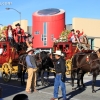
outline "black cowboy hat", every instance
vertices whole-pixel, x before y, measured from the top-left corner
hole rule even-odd
[[[73,28],[71,31],[75,31]]]
[[[18,23],[14,26],[20,26],[20,24]]]

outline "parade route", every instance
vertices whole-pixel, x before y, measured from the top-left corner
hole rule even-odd
[[[85,75],[85,76],[84,80],[86,87],[85,89],[72,91],[72,87],[71,86],[69,77],[71,76],[67,76],[66,86],[67,92],[67,99],[70,100],[100,100],[100,96],[98,95],[100,95],[99,90],[100,90],[100,86],[99,82],[100,84],[99,78],[100,80],[100,76],[98,76],[95,89],[98,91],[96,93],[92,93],[91,86],[91,82],[92,76]],[[9,83],[5,83],[0,77],[0,85],[3,89],[3,96],[4,100],[12,100],[12,99],[15,94],[24,93],[26,94],[25,90],[25,86],[21,86],[19,81],[15,80],[17,79],[12,79]],[[47,87],[41,86],[37,87],[38,91],[39,92],[35,92],[31,94],[27,94],[29,98],[29,100],[51,100],[49,99],[53,97],[53,82],[54,80],[52,75],[50,78],[50,82],[52,83],[51,85]],[[59,90],[59,100],[62,100],[61,90],[60,92]],[[40,85],[40,82],[39,83]]]

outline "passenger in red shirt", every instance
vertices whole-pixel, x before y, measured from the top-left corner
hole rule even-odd
[[[83,33],[83,29],[81,34],[79,30],[77,30],[76,33],[78,34],[78,38],[83,35],[84,31]]]
[[[70,47],[66,47],[65,51],[67,55],[68,54],[71,53],[71,52],[69,48]]]
[[[67,39],[68,37],[68,41],[71,41],[71,37],[72,37],[74,33],[74,29],[72,29],[70,33],[69,32]]]

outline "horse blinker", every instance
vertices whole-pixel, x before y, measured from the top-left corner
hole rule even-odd
[[[89,62],[89,56],[87,56],[86,59],[87,62]]]

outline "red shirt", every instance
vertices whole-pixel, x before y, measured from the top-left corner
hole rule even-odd
[[[15,34],[14,40],[15,38],[16,43],[21,42],[25,42],[24,36],[25,36],[24,30],[20,28],[20,33],[18,33],[18,29],[17,28],[14,30]],[[18,38],[21,37],[20,41],[18,41]]]
[[[82,30],[82,33],[80,33],[79,32],[78,37],[82,36],[84,32]]]
[[[68,49],[69,50],[66,50],[64,51],[68,54],[72,52]]]
[[[69,42],[73,34],[71,31],[68,35],[68,40]]]

